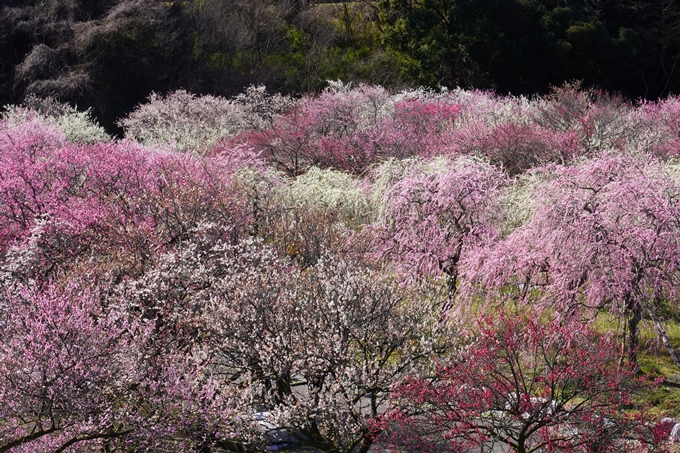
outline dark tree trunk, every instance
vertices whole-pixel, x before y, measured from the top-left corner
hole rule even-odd
[[[642,306],[633,297],[629,296],[626,302],[626,310],[628,318],[628,354],[630,363],[637,368],[638,367],[637,354],[639,347],[639,334],[638,327],[642,317]]]

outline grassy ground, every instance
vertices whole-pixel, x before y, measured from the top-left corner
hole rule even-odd
[[[640,395],[635,402],[639,404],[652,404],[651,413],[661,418],[666,416],[680,419],[680,370],[673,361],[668,350],[664,347],[655,330],[652,321],[644,318],[640,325],[640,351],[638,356],[641,372],[650,377],[663,377],[665,383],[655,390]],[[610,314],[604,313],[598,316],[596,323],[599,329],[617,333],[618,337],[622,339],[623,329],[622,318],[614,317]],[[680,319],[669,319],[664,325],[669,340],[680,354]]]

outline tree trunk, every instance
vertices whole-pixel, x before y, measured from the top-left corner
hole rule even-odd
[[[439,263],[441,270],[446,275],[447,295],[440,317],[440,321],[443,321],[446,317],[447,313],[453,306],[455,297],[458,289],[457,285],[458,275],[458,263],[459,263],[462,250],[462,240],[457,246],[454,254],[445,261]]]
[[[644,308],[646,308],[653,322],[656,331],[662,342],[668,351],[676,366],[680,369],[680,359],[677,354],[670,342],[661,321],[654,311],[646,303]]]
[[[372,444],[372,442],[369,438],[365,437],[362,440],[360,445],[357,451],[357,453],[368,453],[369,450]]]
[[[628,315],[628,349],[629,361],[634,367],[638,368],[637,353],[639,346],[639,336],[638,327],[642,317],[642,305],[636,301],[634,297],[628,295],[626,303],[626,311]]]

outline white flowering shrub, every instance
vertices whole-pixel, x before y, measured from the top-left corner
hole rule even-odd
[[[196,96],[183,90],[179,90],[164,96],[154,93],[150,95],[147,103],[139,105],[134,111],[118,123],[125,131],[125,137],[137,141],[145,145],[169,147],[179,152],[197,152],[207,146],[214,145],[220,140],[231,137],[244,129],[242,108],[223,98],[211,96]]]
[[[1,117],[10,124],[16,125],[30,121],[37,121],[49,126],[53,126],[66,135],[67,140],[72,143],[90,143],[106,141],[111,139],[103,128],[97,124],[92,117],[91,110],[80,111],[69,105],[50,98],[41,99],[31,95],[22,106],[12,105],[5,106],[5,111]]]
[[[279,95],[268,96],[264,87],[250,87],[247,91],[231,100],[209,95],[197,96],[186,91],[179,90],[164,96],[154,93],[150,95],[147,103],[139,105],[136,109],[118,123],[125,131],[125,137],[146,145],[168,147],[180,152],[204,153],[211,147],[222,141],[229,139],[247,130],[257,130],[265,127],[273,121],[283,112],[291,108],[295,104],[290,98]]]
[[[327,256],[303,271],[291,260],[280,257],[275,249],[257,240],[243,242],[237,245],[202,240],[198,232],[176,252],[163,257],[156,267],[140,279],[124,282],[122,290],[137,309],[158,320],[164,334],[211,358],[225,383],[240,382],[250,395],[251,407],[244,409],[243,419],[260,412],[269,426],[282,428],[297,434],[303,443],[329,451],[353,451],[358,444],[367,449],[374,439],[368,425],[384,413],[392,385],[409,373],[429,367],[434,354],[446,345],[445,328],[435,321],[439,299],[436,288],[425,285],[404,287],[393,275],[343,256]]]
[[[348,173],[329,169],[320,169],[316,167],[312,167],[304,174],[292,180],[287,189],[281,196],[292,206],[298,206],[317,207],[332,210],[340,210],[345,218],[359,221],[368,215],[369,206],[367,198],[358,181]]]
[[[535,194],[540,186],[550,175],[546,172],[528,172],[520,175],[513,179],[509,185],[505,187],[500,198],[502,224],[500,230],[503,237],[517,228],[527,223],[531,218],[535,202]]]
[[[250,85],[245,92],[238,95],[233,98],[233,103],[241,107],[244,115],[243,121],[246,127],[253,130],[261,130],[271,126],[278,117],[296,107],[298,103],[294,98],[277,93],[272,95],[266,91],[266,87],[261,85],[255,86]]]
[[[445,93],[448,102],[459,105],[461,110],[456,126],[463,127],[469,124],[482,123],[491,128],[509,122],[521,124],[527,124],[531,121],[534,108],[533,101],[523,96],[518,97],[512,96],[499,96],[492,92],[476,90],[466,90],[458,88]]]

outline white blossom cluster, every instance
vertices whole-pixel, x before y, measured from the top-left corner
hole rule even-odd
[[[190,152],[199,153],[211,146],[245,131],[263,129],[269,125],[284,112],[294,107],[295,101],[288,97],[280,95],[269,95],[263,86],[255,87],[251,86],[243,93],[230,100],[217,96],[206,95],[197,96],[184,90],[179,90],[164,96],[154,93],[150,95],[147,103],[140,105],[125,118],[119,121],[119,125],[125,130],[125,137],[145,145],[167,147],[180,152]]]
[[[386,272],[337,256],[326,256],[313,266],[302,271],[289,260],[279,257],[274,249],[255,239],[236,245],[207,241],[188,242],[177,252],[165,256],[155,269],[136,281],[126,282],[119,290],[141,310],[160,311],[167,329],[173,332],[177,342],[187,342],[198,353],[211,357],[213,366],[228,386],[244,386],[253,412],[262,411],[266,426],[283,428],[344,450],[365,440],[368,418],[380,416],[387,408],[390,388],[400,378],[430,365],[434,353],[444,347],[446,327],[436,324],[436,313],[440,298],[436,288],[427,285],[405,288]]]
[[[2,115],[2,119],[6,121],[11,125],[18,125],[33,120],[56,128],[65,135],[68,141],[72,143],[91,143],[110,140],[110,138],[103,128],[93,120],[91,110],[81,111],[67,104],[61,103],[51,98],[42,99],[31,96],[21,106],[13,105],[5,106],[5,111]]]

